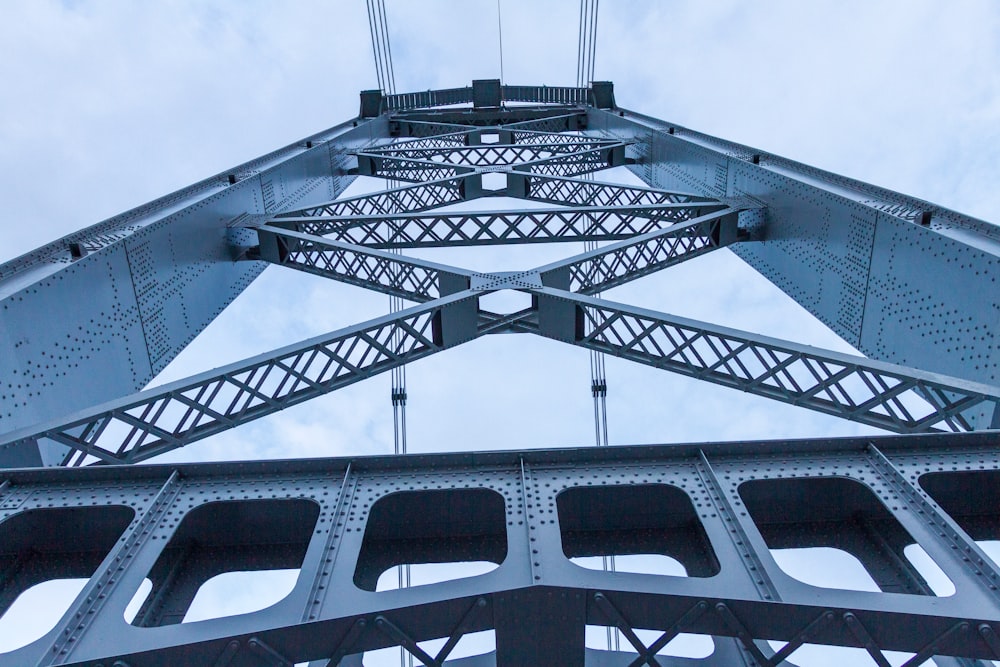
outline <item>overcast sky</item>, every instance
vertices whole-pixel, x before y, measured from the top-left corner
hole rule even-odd
[[[376,86],[363,0],[201,2],[188,0],[154,2],[6,0],[0,30],[0,202],[0,261],[355,116],[359,90]],[[935,202],[990,221],[1000,221],[1000,11],[995,0],[758,0],[606,0],[601,6],[595,78],[614,81],[619,105]],[[410,452],[585,445],[593,443],[587,351],[530,336],[490,336],[408,367]],[[870,433],[875,430],[610,358],[608,407],[611,444]],[[272,267],[167,369],[159,381],[181,377],[384,313],[388,297]],[[393,448],[388,376],[370,380],[169,455],[173,461],[389,453]],[[840,350],[850,349],[727,251],[720,251],[611,292],[609,298]],[[466,85],[473,79],[500,76],[495,0],[386,0],[398,91]],[[569,85],[575,82],[578,3],[570,0],[502,0],[505,83]],[[481,271],[526,268],[581,250],[580,244],[424,255]]]

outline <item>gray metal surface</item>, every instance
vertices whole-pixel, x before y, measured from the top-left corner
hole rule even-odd
[[[1000,228],[934,204],[804,165],[751,147],[736,144],[626,110],[617,113],[591,109],[589,128],[631,143],[637,163],[629,168],[652,187],[684,189],[708,196],[751,197],[766,207],[766,214],[755,233],[756,242],[741,245],[733,251],[865,355],[994,384],[1000,382],[1000,352],[995,333],[1000,323],[997,283],[1000,272]]]
[[[266,266],[262,263],[235,263],[239,248],[255,239],[238,225],[244,219],[335,197],[353,180],[349,150],[370,142],[377,120],[356,128],[349,122],[110,219],[0,265],[0,431],[10,431],[141,389],[233,300]],[[59,448],[35,454],[25,461],[57,462],[63,452]]]
[[[8,471],[1,493],[0,553],[7,563],[31,548],[37,565],[62,576],[90,576],[90,581],[48,636],[8,656],[9,664],[108,665],[119,659],[134,667],[185,664],[261,665],[255,642],[292,664],[492,628],[496,635],[497,664],[526,664],[525,651],[534,650],[546,664],[617,664],[603,653],[587,660],[583,645],[584,625],[653,629],[667,632],[659,647],[679,632],[713,635],[721,651],[734,638],[759,656],[774,654],[751,639],[858,646],[981,658],[999,658],[998,570],[972,539],[997,538],[996,480],[1000,478],[1000,454],[993,433],[824,440],[542,450],[297,461]],[[178,624],[199,583],[221,571],[298,567],[296,586],[280,603],[256,613]],[[857,556],[883,592],[816,589],[787,575],[775,561],[771,549],[832,545]],[[499,567],[485,575],[400,590],[373,592],[375,577],[397,563],[448,562],[463,560],[493,560]],[[683,563],[686,577],[585,570],[568,558],[608,553],[663,553]],[[909,543],[920,545],[956,587],[954,596],[936,597],[901,552]],[[121,615],[145,577],[155,582],[144,609],[130,626]],[[56,554],[43,536],[56,531],[86,548]],[[70,515],[87,511],[93,535],[83,540]],[[172,579],[162,575],[185,544],[194,545]],[[32,578],[23,569],[8,585],[21,590]]]
[[[3,657],[12,664],[134,667],[183,664],[247,667],[264,664],[361,665],[361,652],[398,645],[426,665],[779,665],[805,643],[861,647],[881,667],[888,649],[913,653],[906,664],[973,665],[1000,657],[1000,570],[976,541],[1000,539],[1000,443],[995,432],[912,434],[1000,427],[994,332],[999,314],[994,283],[1000,238],[997,228],[938,207],[616,108],[609,82],[582,88],[519,87],[478,80],[471,87],[397,95],[363,92],[360,118],[0,266],[2,403],[0,457],[5,466],[103,464],[74,469],[16,469],[0,473],[0,613],[32,584],[60,577],[87,578],[86,586],[48,635]],[[530,333],[909,435],[879,438],[751,442],[170,466],[130,465],[475,338],[506,332]],[[416,306],[164,386],[134,394],[270,262],[418,302]],[[601,291],[728,246],[872,359],[847,355],[604,300]],[[191,623],[181,622],[201,584],[221,572],[298,569],[292,593],[267,610]],[[401,256],[401,248],[595,241],[585,252],[527,271],[488,273]],[[778,549],[833,547],[856,557],[880,591],[817,589],[788,576],[773,555]],[[489,574],[376,593],[378,575],[398,565],[492,561]],[[575,565],[570,558],[660,553],[682,564],[684,577],[595,571]],[[679,632],[712,636],[714,653],[701,661],[657,655]],[[937,597],[905,552],[919,545],[955,588],[953,596]],[[480,308],[479,298],[502,289],[531,294],[531,307],[505,316]],[[347,199],[337,197],[359,172],[417,183]],[[545,207],[464,213],[435,208],[498,196],[523,199]],[[492,630],[496,647],[481,656],[449,660],[462,635]],[[652,187],[623,186],[574,176],[625,164]],[[623,639],[621,652],[586,648],[586,627],[615,627]],[[130,625],[122,612],[147,577],[153,588]],[[660,631],[653,642],[640,638],[637,629]],[[446,639],[433,653],[423,641]]]

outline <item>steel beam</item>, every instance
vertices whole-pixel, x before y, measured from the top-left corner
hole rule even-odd
[[[543,283],[549,286],[560,287],[584,294],[596,294],[736,242],[738,238],[738,211],[724,209],[664,229],[652,231],[537,268]]]
[[[543,208],[482,212],[478,211],[445,213],[430,212],[365,216],[347,216],[285,217],[272,222],[312,235],[328,235],[340,241],[379,249],[486,245],[575,241],[618,241],[661,229],[666,225],[684,222],[727,206],[723,203],[700,202],[630,206],[583,206],[568,208]]]
[[[460,176],[394,188],[370,194],[328,201],[310,207],[283,212],[278,217],[302,217],[391,214],[400,212],[425,210],[466,200],[464,181]]]
[[[480,293],[464,291],[395,313],[188,378],[94,407],[63,419],[3,435],[0,450],[15,452],[40,446],[64,451],[64,462],[78,465],[91,456],[104,463],[136,463],[183,446],[214,434],[324,394],[479,336],[476,302]]]
[[[0,433],[13,430],[139,390],[159,372],[258,276],[266,265],[261,262],[233,262],[234,253],[252,244],[251,233],[240,226],[249,220],[336,197],[353,181],[350,152],[365,147],[372,135],[385,133],[386,119],[375,119],[359,123],[348,121],[77,232],[0,265],[0,423]],[[22,464],[43,457],[47,463],[58,463],[59,454],[36,453]]]
[[[597,135],[631,142],[632,171],[650,186],[681,189],[713,197],[751,197],[767,208],[752,232],[753,241],[733,249],[740,257],[863,354],[879,359],[954,375],[989,384],[1000,384],[1000,349],[993,340],[1000,316],[994,284],[1000,280],[1000,227],[920,199],[802,164],[787,158],[624,109],[611,111],[592,109],[587,113],[590,130]]]
[[[399,255],[290,230],[264,225],[257,230],[260,241],[259,250],[256,254],[260,259],[350,284],[390,294],[414,301],[423,302],[468,289],[472,273],[458,268],[417,259],[405,258]]]
[[[577,179],[555,175],[535,174],[514,174],[522,179],[518,184],[520,192],[513,187],[509,188],[508,196],[520,196],[530,200],[570,206],[625,206],[707,202],[719,201],[719,199],[681,191],[620,185],[593,180]]]
[[[361,156],[421,160],[425,161],[437,158],[449,164],[481,167],[536,160],[550,157],[556,154],[584,151],[614,146],[621,143],[611,140],[592,139],[553,134],[532,133],[533,142],[503,143],[431,147],[416,147],[408,144],[392,144],[362,151],[355,154]],[[559,141],[548,141],[553,137],[560,137]]]
[[[556,176],[571,176],[623,165],[625,161],[625,143],[599,143],[579,145],[577,150],[561,151],[569,144],[559,144],[526,148],[520,146],[472,147],[465,149],[456,149],[444,155],[438,152],[427,152],[427,155],[438,155],[442,157],[441,161],[424,158],[407,157],[406,153],[424,154],[424,151],[404,151],[400,154],[389,152],[372,153],[364,152],[358,153],[359,174],[412,182],[438,180],[476,171],[493,171],[500,167],[514,165],[517,170]],[[545,157],[532,157],[544,153],[554,153]]]
[[[1000,539],[1000,451],[994,434],[914,433],[999,428],[995,291],[974,288],[999,273],[1000,236],[996,228],[945,209],[617,108],[610,83],[583,88],[507,87],[492,79],[461,88],[384,97],[378,90],[363,93],[361,118],[108,222],[0,268],[1,315],[0,340],[28,389],[6,382],[21,426],[40,386],[40,423],[1,436],[0,459],[9,463],[103,463],[83,469],[6,471],[0,480],[0,614],[34,583],[55,577],[88,577],[86,587],[47,636],[7,655],[13,664],[150,667],[179,664],[249,667],[260,664],[361,665],[361,652],[399,645],[423,664],[456,667],[552,664],[601,666],[677,664],[656,653],[682,632],[711,636],[716,650],[702,665],[783,665],[805,643],[859,647],[884,666],[890,649],[912,654],[906,664],[972,665],[1000,657],[1000,570],[976,540]],[[907,435],[887,438],[728,443],[177,466],[126,466],[483,335],[504,332],[532,333]],[[258,273],[262,265],[256,258],[425,304],[57,419],[59,391],[98,401],[153,374]],[[594,294],[727,245],[876,361],[593,298]],[[478,273],[382,251],[401,248],[565,241],[604,241],[607,245],[530,271]],[[298,568],[297,584],[284,600],[259,612],[182,624],[199,586],[220,572]],[[774,551],[833,547],[854,555],[880,591],[816,590],[779,568]],[[108,322],[122,322],[126,350],[82,364],[114,378],[100,386],[46,376],[49,361],[117,347],[115,337],[64,342],[65,329],[89,317],[78,305],[81,292]],[[479,560],[498,565],[489,574],[412,589],[376,592],[378,576],[394,566]],[[633,554],[668,554],[684,567],[684,577],[585,570],[570,559]],[[552,204],[544,210],[434,213],[430,209],[485,197],[511,197]],[[478,310],[478,296],[506,288],[532,294],[532,307],[506,316]],[[421,181],[371,195],[335,199],[356,173]],[[631,187],[569,177],[623,164],[655,187]],[[906,553],[917,544],[956,590],[940,598]],[[492,630],[496,646],[474,658],[449,659],[462,636]],[[625,640],[623,652],[586,648],[586,626],[614,627]],[[188,329],[173,330],[173,322],[200,289],[210,293]],[[25,322],[45,336],[50,321],[60,344],[26,352]],[[130,625],[123,610],[146,578],[154,588]],[[172,258],[177,248],[211,277],[196,284]],[[71,310],[54,318],[44,309],[56,303]],[[659,630],[655,641],[642,640],[636,629]]]
[[[14,664],[157,667],[182,663],[235,666],[323,661],[347,665],[362,651],[402,645],[429,664],[480,664],[444,661],[461,635],[492,629],[497,647],[481,664],[520,665],[531,655],[557,656],[550,664],[611,665],[618,660],[670,665],[655,652],[680,632],[710,635],[717,649],[711,665],[731,664],[738,646],[760,665],[777,665],[803,643],[860,647],[883,661],[887,650],[910,652],[913,665],[933,656],[1000,659],[998,572],[967,531],[969,516],[944,511],[951,498],[972,494],[968,503],[995,513],[993,480],[1000,474],[1000,452],[992,434],[937,435],[821,440],[744,442],[255,462],[8,471],[3,488],[0,526],[19,526],[18,541],[0,533],[0,557],[28,549],[25,564],[63,572],[90,562],[89,581],[49,634],[5,657]],[[262,611],[189,623],[164,618],[151,625],[125,623],[122,612],[146,577],[156,580],[150,597],[183,613],[190,599],[173,581],[202,582],[212,575],[199,565],[197,540],[212,540],[214,573],[245,567],[245,549],[270,554],[282,539],[297,544],[292,564],[300,573],[288,597]],[[951,596],[816,588],[790,577],[776,562],[773,551],[828,541],[850,550],[880,583],[903,545],[918,544],[956,587]],[[401,558],[413,563],[465,560],[471,556],[498,560],[498,568],[484,575],[402,590],[374,592],[366,581]],[[569,560],[576,554],[643,552],[650,534],[687,567],[686,576],[590,571]],[[96,561],[71,549],[58,558],[44,545],[65,512],[93,514],[88,530],[110,537]],[[620,654],[584,649],[584,625],[617,627],[625,639]],[[888,547],[851,527],[872,517],[901,536]],[[808,514],[811,498],[841,493],[843,506],[819,517]],[[193,551],[170,582],[158,574],[184,544]],[[446,638],[436,655],[422,654],[418,642]],[[638,639],[636,628],[659,630],[661,636],[650,644]],[[2,585],[21,590],[29,579],[15,575]],[[631,510],[618,516],[600,512],[609,503]],[[763,638],[789,643],[775,654]],[[957,473],[971,457],[978,462],[974,472]],[[225,532],[210,522],[229,516]],[[969,487],[963,475],[979,476],[979,483]],[[852,530],[863,540],[843,541]]]
[[[1000,388],[952,377],[826,350],[550,288],[530,290],[537,295],[541,335],[678,373],[899,433],[940,430],[956,432],[973,430],[981,423],[992,423],[996,429]],[[548,308],[554,315],[545,316]]]

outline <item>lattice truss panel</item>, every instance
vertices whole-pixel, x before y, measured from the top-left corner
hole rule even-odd
[[[516,123],[380,144],[357,152],[361,171],[405,181],[407,177],[392,165],[420,163],[418,183],[277,214],[253,225],[258,241],[247,256],[419,302],[414,308],[193,378],[100,406],[72,420],[7,436],[3,447],[35,446],[41,441],[65,447],[66,465],[97,459],[105,463],[138,462],[484,334],[505,331],[526,331],[896,432],[967,431],[992,418],[1000,393],[992,386],[824,350],[615,303],[589,296],[745,239],[748,228],[762,211],[753,203],[577,178],[577,174],[625,164],[625,144],[576,132],[554,133],[523,129]],[[599,248],[518,275],[488,274],[407,257],[388,251],[408,248],[573,241],[598,241]],[[478,296],[505,288],[532,293],[538,306],[515,316],[503,317],[478,308]],[[434,212],[441,207],[499,195],[552,205],[546,208],[476,212]],[[503,184],[488,188],[487,179],[499,175]]]
[[[426,665],[675,665],[657,653],[682,632],[714,637],[715,652],[703,664],[779,665],[806,643],[861,647],[882,667],[886,650],[909,651],[911,666],[937,655],[940,666],[1000,657],[998,571],[974,540],[990,534],[974,503],[958,499],[961,480],[924,485],[934,470],[979,470],[992,485],[1000,468],[992,435],[945,435],[996,426],[1000,388],[968,379],[826,350],[606,300],[594,295],[720,248],[753,248],[771,214],[764,201],[725,189],[626,187],[590,174],[614,166],[642,170],[652,148],[615,130],[613,114],[604,133],[586,129],[590,113],[614,107],[606,86],[589,89],[511,89],[511,94],[571,104],[509,107],[484,105],[473,90],[437,91],[445,105],[471,94],[474,107],[401,111],[425,98],[362,99],[362,119],[372,127],[368,143],[353,150],[357,173],[406,183],[367,195],[276,207],[235,220],[230,237],[237,263],[267,262],[411,300],[412,307],[218,369],[0,436],[0,451],[12,461],[25,451],[58,452],[63,466],[133,464],[487,334],[530,333],[902,434],[946,433],[902,440],[782,443],[586,452],[496,455],[471,461],[458,455],[417,463],[401,460],[281,464],[275,468],[191,466],[171,471],[157,468],[11,472],[0,487],[0,558],[6,558],[0,604],[8,605],[42,570],[95,574],[54,633],[16,653],[30,664],[130,665],[202,664],[230,667],[318,660],[321,665],[360,665],[360,652],[398,644]],[[299,582],[287,600],[264,612],[212,622],[194,636],[178,622],[207,573],[237,568],[301,567]],[[830,593],[824,598],[783,573],[767,550],[796,545],[837,546],[857,553],[884,594]],[[485,273],[398,254],[412,248],[583,241],[594,249],[527,271]],[[401,563],[485,559],[501,566],[469,585],[374,594],[378,574]],[[566,558],[617,553],[670,553],[686,566],[687,578],[585,573]],[[109,548],[47,560],[51,544],[31,542],[44,532],[77,526],[82,516],[57,513],[93,506],[95,530]],[[939,564],[959,592],[940,600],[900,554],[916,542]],[[494,630],[497,650],[479,658],[447,660],[464,633]],[[531,294],[532,307],[505,316],[481,308],[479,298],[502,289]],[[623,653],[584,650],[585,626],[616,627],[627,644]],[[131,626],[123,626],[122,604],[147,573],[155,589]],[[526,200],[530,208],[462,211],[461,203],[502,197]],[[926,445],[948,450],[933,466],[919,449]],[[119,516],[96,516],[101,505],[130,506]],[[26,537],[4,542],[4,530],[20,523]],[[211,525],[233,526],[217,536],[198,533]],[[659,639],[641,639],[636,629],[659,630]],[[222,507],[243,497],[255,508]],[[433,652],[422,641],[446,638]],[[114,479],[117,491],[97,491]]]

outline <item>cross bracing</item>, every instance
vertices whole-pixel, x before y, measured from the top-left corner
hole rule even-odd
[[[630,206],[581,206],[569,208],[538,208],[481,212],[477,211],[446,213],[408,213],[362,216],[340,216],[284,217],[268,222],[273,226],[292,228],[304,233],[329,236],[338,240],[378,249],[555,242],[564,240],[587,241],[616,241],[659,229],[664,225],[700,217],[703,213],[724,208],[725,204],[718,202],[696,202]]]
[[[928,205],[915,213],[906,198],[616,108],[608,83],[573,89],[520,88],[479,81],[469,88],[390,97],[364,92],[361,116],[250,168],[236,168],[212,185],[239,210],[223,220],[217,280],[236,293],[266,265],[288,267],[417,303],[411,307],[170,384],[134,393],[91,381],[90,404],[62,404],[61,386],[38,391],[37,409],[0,437],[0,453],[8,464],[98,465],[108,471],[81,474],[131,476],[108,465],[138,463],[488,334],[528,333],[901,434],[901,439],[663,447],[596,455],[581,451],[497,460],[461,459],[476,474],[513,474],[520,496],[507,499],[508,528],[476,535],[488,560],[507,564],[500,543],[515,544],[524,521],[549,536],[519,562],[528,578],[453,596],[446,584],[407,599],[352,597],[345,608],[274,619],[273,625],[222,621],[196,641],[180,628],[163,641],[130,640],[109,653],[100,640],[106,614],[91,596],[74,608],[100,622],[66,621],[54,643],[57,664],[164,664],[183,652],[223,666],[319,659],[321,664],[360,665],[359,652],[396,644],[425,664],[443,664],[464,632],[493,628],[497,649],[474,664],[671,664],[656,652],[683,631],[712,635],[717,651],[704,664],[782,665],[804,642],[863,647],[880,666],[888,649],[910,651],[909,663],[966,664],[999,656],[995,567],[976,544],[987,532],[957,491],[965,482],[917,484],[931,461],[977,461],[981,471],[998,469],[992,437],[946,435],[997,427],[1000,391],[991,377],[935,348],[892,337],[891,292],[948,290],[933,271],[950,263],[953,247],[985,225]],[[603,299],[602,292],[724,247],[736,252],[870,357],[849,355]],[[401,506],[383,516],[365,504],[353,542],[337,531],[262,551],[275,567],[302,565],[303,587],[320,601],[334,574],[302,555],[357,548],[341,567],[338,592],[367,591],[383,567],[470,557],[470,523],[441,528],[439,554]],[[183,217],[135,224],[136,216],[82,235],[57,263],[85,276],[88,265],[128,273],[138,290],[137,315],[151,370],[182,348],[190,336],[169,333],[171,299],[195,300],[178,290],[158,292],[145,254],[156,234],[176,234]],[[198,568],[246,567],[248,545],[216,544],[214,560],[170,561],[193,546],[157,550],[144,537],[168,510],[189,515],[177,503],[187,475],[232,475],[230,468],[190,467],[169,477],[112,558],[122,563],[142,553],[158,588],[134,624],[145,627],[170,625],[190,601]],[[766,549],[803,540],[853,548],[889,598],[831,594],[824,600],[786,580]],[[529,270],[488,272],[408,257],[406,249],[583,241],[588,250]],[[685,555],[689,576],[676,587],[648,580],[586,579],[581,585],[563,562],[569,557],[652,549]],[[621,477],[623,487],[638,483],[655,460],[670,468],[677,455],[685,472],[643,486],[644,500],[600,495],[560,508],[557,490],[576,473],[634,463]],[[891,596],[930,596],[930,588],[899,556],[913,542],[945,564],[959,600],[939,609]],[[12,472],[0,490],[5,515],[40,533],[18,498],[33,484],[59,484],[58,470],[41,477]],[[338,195],[358,173],[415,183],[347,199]],[[532,305],[510,315],[489,312],[478,299],[504,289],[529,294]],[[625,652],[583,650],[583,625],[617,628]],[[349,506],[369,462],[359,459],[344,469],[333,515]],[[919,272],[879,255],[902,252],[910,240],[938,245]],[[959,250],[974,271],[995,271],[989,233]],[[492,503],[431,495],[416,504],[426,516]],[[613,166],[629,168],[649,185],[637,188],[579,176]],[[269,505],[258,534],[280,540],[296,523]],[[644,525],[641,504],[663,492],[668,524]],[[462,211],[473,199],[481,210],[500,197],[530,201],[536,208]],[[957,302],[958,319],[979,322],[982,292]],[[54,248],[28,261],[0,267],[0,276],[47,264]],[[111,570],[97,570],[89,591],[114,591]],[[236,503],[252,481],[243,478],[215,500]],[[821,262],[794,244],[809,235],[826,254]],[[840,279],[836,292],[810,276],[823,268]],[[325,638],[288,643],[312,623]],[[669,541],[706,528],[709,534],[681,547]],[[830,221],[852,226],[847,243],[831,232]],[[730,476],[763,483],[747,496]],[[419,643],[434,636],[450,638],[434,653]],[[389,478],[415,464],[391,458]],[[651,643],[635,634],[637,628],[661,630]],[[798,504],[806,508],[788,518],[773,510]],[[545,495],[558,519],[540,519]],[[713,510],[685,515],[684,500]],[[772,490],[765,479],[788,479],[788,489]],[[16,565],[45,546],[10,556]],[[541,472],[554,461],[569,477]],[[19,655],[48,650],[41,641]],[[134,579],[145,567],[125,564]],[[773,650],[762,639],[789,642]],[[106,562],[91,553],[78,562]],[[183,586],[170,578],[185,570]]]

